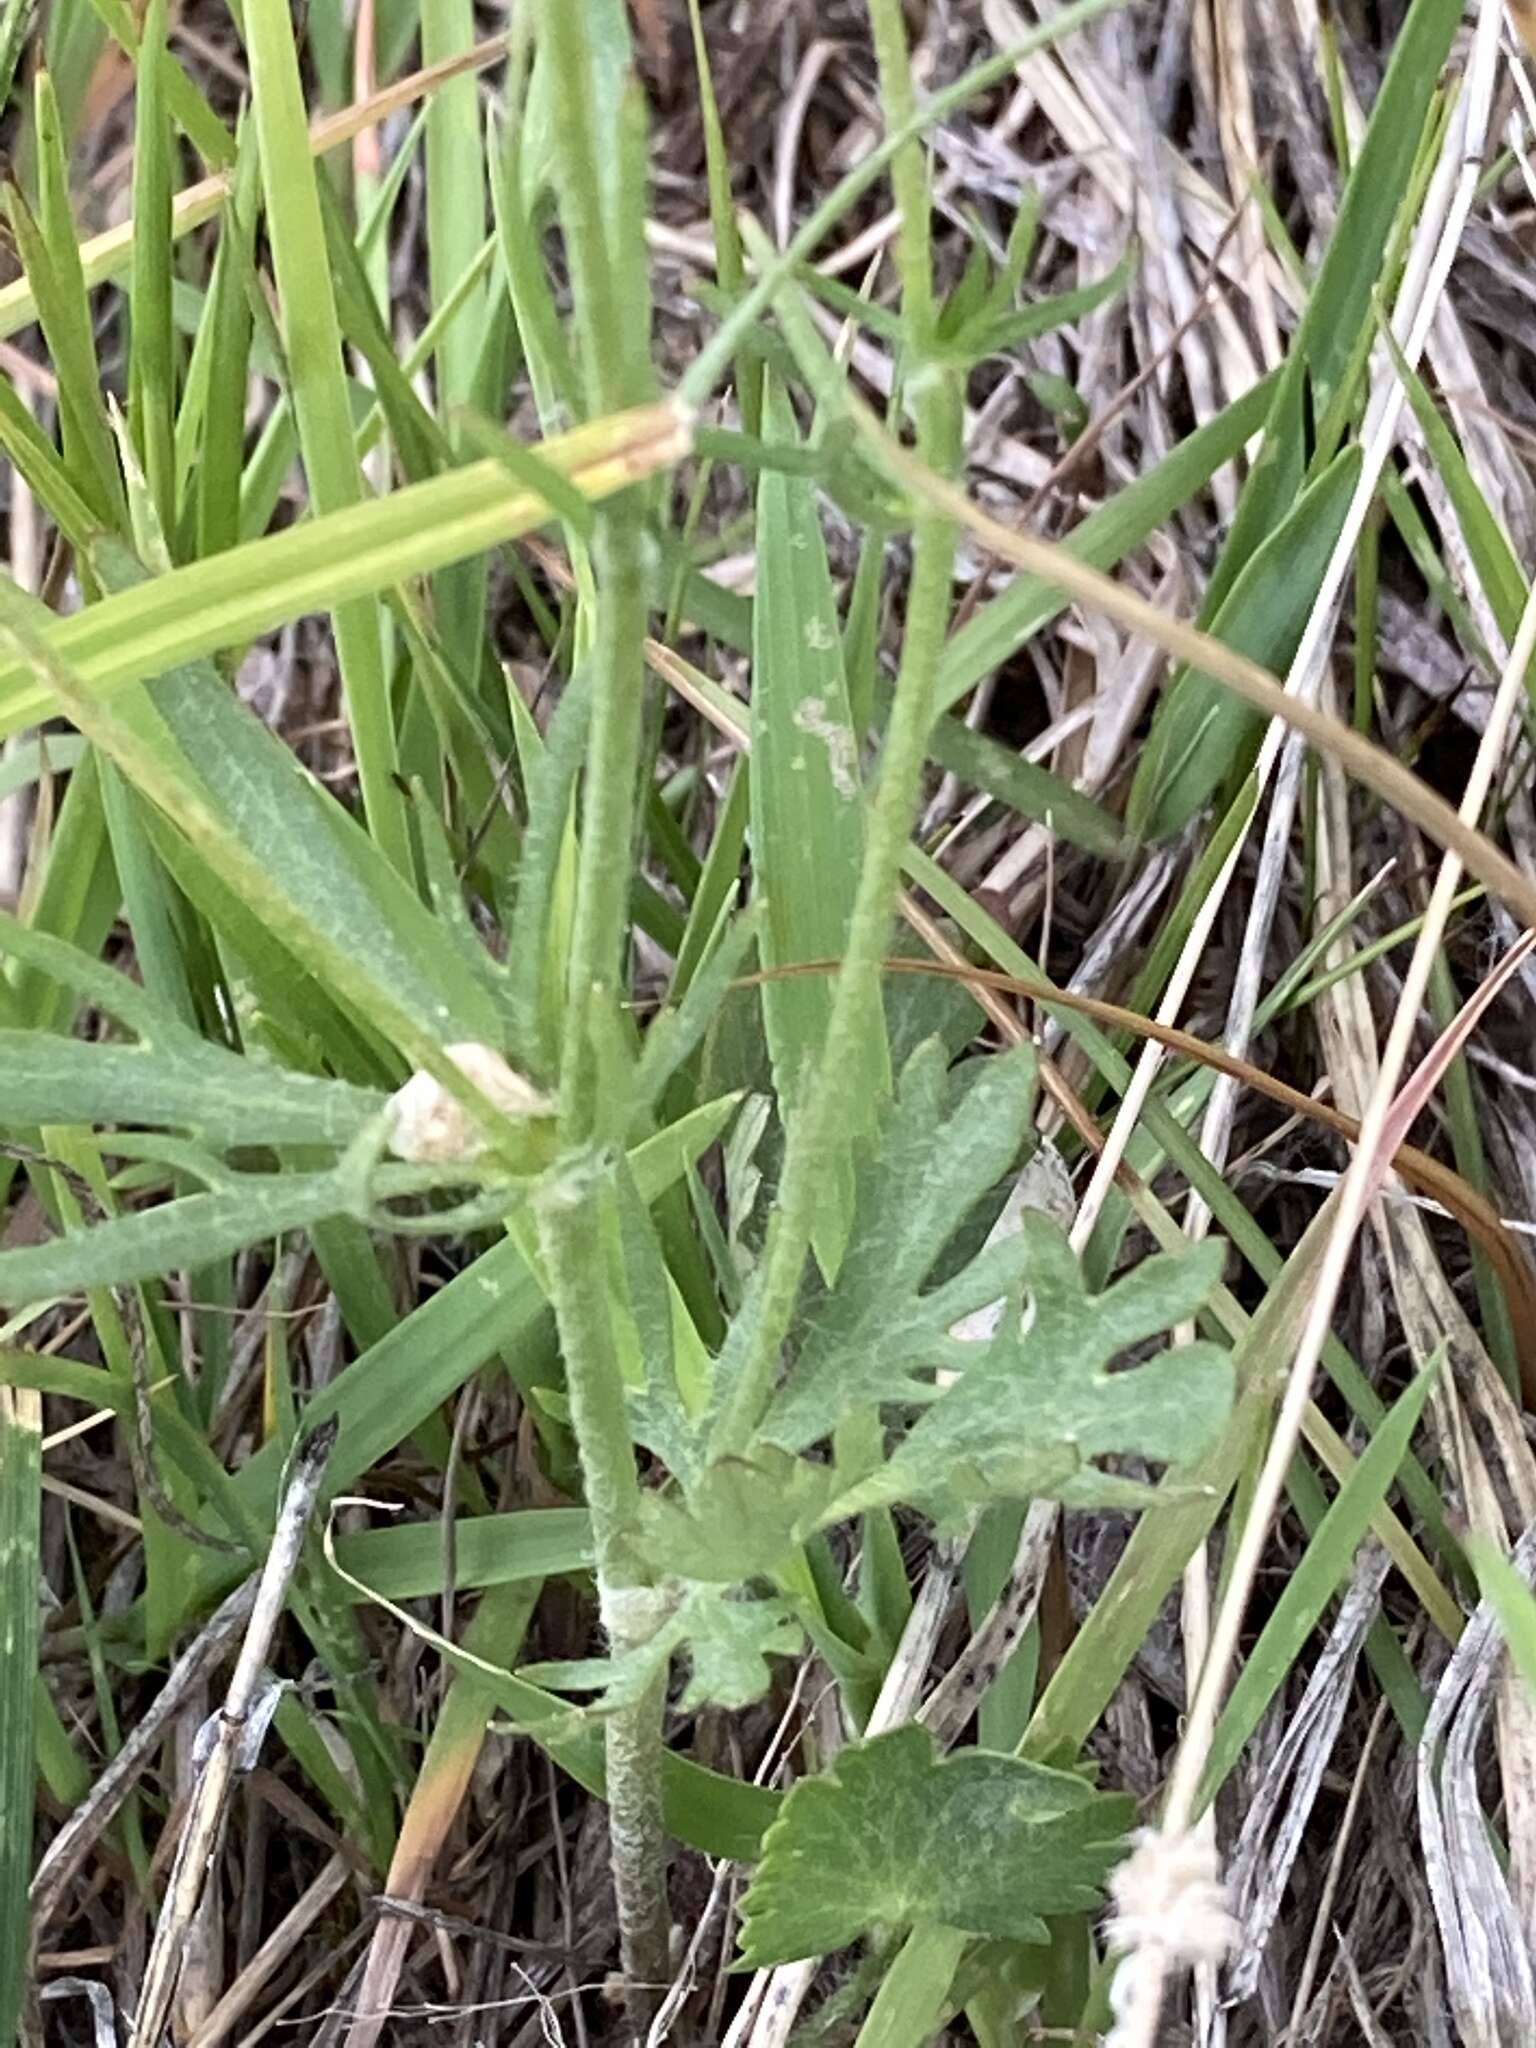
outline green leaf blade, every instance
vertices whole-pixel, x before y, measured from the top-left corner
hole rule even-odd
[[[1119,1855],[1133,1809],[1129,1798],[1100,1794],[1079,1777],[973,1749],[939,1761],[927,1730],[909,1725],[842,1752],[830,1772],[795,1785],[764,1842],[762,1864],[743,1902],[742,1960],[755,1967],[831,1953],[876,1927],[899,1929],[930,1921],[972,1934],[1045,1941],[1043,1915],[1090,1909],[1099,1902],[1104,1877]]]

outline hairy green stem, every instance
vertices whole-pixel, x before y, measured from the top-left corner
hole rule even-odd
[[[600,514],[593,545],[597,614],[593,645],[591,738],[585,778],[576,910],[567,981],[559,1115],[561,1157],[538,1202],[539,1233],[565,1364],[571,1412],[593,1531],[595,1573],[603,1623],[616,1658],[643,1647],[660,1623],[660,1596],[627,1551],[626,1535],[638,1509],[639,1487],[608,1288],[604,1219],[613,1194],[603,1141],[623,1138],[611,1125],[620,1111],[602,1101],[591,1033],[597,1006],[616,1002],[622,965],[644,694],[643,642],[646,620],[640,496],[629,490]],[[612,225],[605,219],[600,165],[612,138],[598,135],[585,7],[545,0],[538,17],[541,52],[554,84],[559,195],[589,410],[596,416],[648,394],[647,307],[623,303],[614,251],[626,233],[641,239],[642,194],[626,185],[618,204],[635,217]],[[665,1666],[640,1701],[611,1715],[604,1726],[610,1841],[629,2029],[640,2038],[668,1974],[670,1925],[662,1805]]]
[[[896,151],[891,163],[891,183],[901,222],[895,253],[901,285],[904,338],[909,348],[920,357],[931,339],[934,314],[931,245],[930,199],[925,144],[912,132]],[[919,119],[900,0],[867,0],[888,133],[907,135]]]
[[[591,657],[593,685],[589,748],[584,781],[577,899],[568,967],[565,1042],[562,1053],[561,1131],[566,1144],[590,1139],[604,1122],[604,1105],[597,1100],[591,1058],[593,1001],[613,1000],[619,984],[626,933],[628,896],[645,688],[643,646],[647,614],[638,503],[631,490],[600,515],[592,546],[597,596],[597,623]],[[623,1132],[605,1129],[605,1136],[618,1140]]]
[[[608,1175],[571,1166],[553,1176],[537,1204],[540,1240],[562,1345],[571,1411],[592,1527],[596,1582],[611,1653],[618,1658],[643,1647],[662,1619],[662,1595],[645,1583],[626,1553],[625,1536],[638,1510],[639,1490],[606,1286],[602,1210]],[[614,1881],[630,2026],[642,2034],[659,1988],[668,1981],[670,1927],[661,1780],[665,1668],[638,1703],[611,1714],[605,1724],[606,1784]]]

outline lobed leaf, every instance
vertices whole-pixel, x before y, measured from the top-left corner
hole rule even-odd
[[[1229,1354],[1214,1344],[1195,1343],[1167,1350],[1135,1368],[1113,1370],[1116,1356],[1198,1312],[1219,1285],[1226,1246],[1209,1240],[1182,1253],[1154,1254],[1101,1294],[1088,1294],[1077,1258],[1060,1226],[1038,1210],[1021,1212],[1024,1292],[1029,1314],[1008,1313],[986,1351],[914,1425],[883,1470],[855,1491],[853,1505],[873,1499],[930,1504],[943,1510],[997,1498],[1055,1497],[1079,1506],[1140,1499],[1147,1490],[1093,1469],[1095,1458],[1131,1452],[1158,1462],[1179,1463],[1199,1456],[1220,1433],[1230,1412],[1235,1382]]]
[[[953,1322],[1004,1294],[1019,1265],[1017,1245],[1000,1245],[982,1253],[926,1294],[924,1286],[969,1210],[1001,1180],[1025,1143],[1034,1097],[1036,1062],[1029,1046],[946,1073],[948,1055],[940,1041],[931,1038],[912,1055],[873,1157],[858,1172],[853,1228],[834,1291],[809,1305],[796,1361],[760,1432],[765,1443],[796,1451],[826,1436],[847,1414],[892,1402],[927,1402],[935,1396],[927,1376],[936,1366],[963,1367],[973,1353],[949,1332]],[[738,1318],[721,1364],[721,1380],[728,1380],[732,1354],[745,1333],[746,1315]]]
[[[1042,1916],[1091,1909],[1098,1903],[1104,1877],[1119,1856],[1134,1809],[1129,1797],[1099,1793],[1079,1776],[974,1749],[940,1760],[927,1730],[911,1724],[842,1752],[828,1773],[796,1784],[764,1841],[762,1862],[743,1903],[742,1960],[755,1967],[831,1953],[869,1932],[935,1923],[972,1934],[1043,1942],[1049,1937]]]
[[[692,1580],[730,1584],[769,1572],[797,1542],[817,1526],[844,1480],[832,1466],[811,1464],[764,1445],[748,1459],[724,1458],[707,1467],[682,1498],[651,1493],[643,1497],[640,1523],[633,1539],[634,1549],[657,1571]]]
[[[798,1657],[805,1646],[802,1631],[788,1603],[777,1596],[733,1595],[716,1586],[695,1585],[647,1643],[620,1656],[546,1663],[527,1667],[520,1675],[531,1683],[571,1690],[600,1689],[595,1711],[614,1714],[637,1704],[675,1653],[686,1652],[692,1671],[679,1703],[685,1713],[712,1704],[739,1710],[763,1698],[773,1679],[768,1657]]]

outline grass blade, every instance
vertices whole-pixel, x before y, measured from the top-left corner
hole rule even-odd
[[[252,116],[260,148],[267,223],[279,293],[293,406],[313,504],[320,514],[343,511],[361,502],[362,486],[354,447],[341,340],[300,81],[292,15],[284,0],[247,0],[244,25],[252,88]],[[350,598],[335,605],[333,615],[339,663],[368,822],[386,856],[403,875],[412,871],[408,824],[397,780],[398,756],[378,614],[371,601]]]
[[[28,1983],[29,1920],[27,1892],[31,1873],[35,1771],[33,1728],[40,1608],[41,1398],[35,1391],[0,1386],[0,1612],[5,1618],[0,1630],[0,1926],[0,2041],[16,2039]]]
[[[766,967],[843,955],[852,914],[864,841],[858,750],[850,720],[838,618],[813,489],[808,479],[769,469],[760,479],[757,508],[758,587],[754,607],[751,803],[755,893],[765,907],[760,950]],[[764,1020],[782,1112],[792,1121],[824,1044],[833,988],[819,976],[765,982],[761,991]],[[815,1247],[826,1271],[835,1269],[851,1216],[852,1165],[846,1146],[857,1128],[845,1130],[836,1206],[829,1200],[820,1217]],[[872,1083],[866,1099],[872,1107],[889,1088],[889,1062],[879,1008],[863,1020],[860,1060]],[[793,418],[780,389],[770,384],[766,416],[770,437],[788,439]]]

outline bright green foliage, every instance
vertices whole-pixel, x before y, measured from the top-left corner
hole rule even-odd
[[[1416,0],[1397,39],[1300,324],[1274,388],[1260,457],[1254,465],[1207,593],[1201,624],[1241,650],[1282,666],[1289,660],[1321,576],[1348,490],[1330,510],[1359,450],[1334,460],[1374,330],[1372,299],[1411,178],[1439,74],[1460,16],[1459,0]],[[1132,815],[1148,834],[1174,831],[1207,800],[1224,774],[1245,772],[1244,745],[1251,745],[1252,719],[1228,698],[1219,704],[1207,679],[1188,675],[1161,708],[1138,773]],[[1310,461],[1312,490],[1298,500]],[[1246,578],[1246,602],[1229,606]],[[1308,400],[1315,446],[1308,448]],[[1203,756],[1199,773],[1189,763],[1197,750]]]
[[[1209,628],[1228,647],[1282,673],[1293,658],[1359,476],[1360,452],[1352,447],[1342,452],[1303,494],[1240,571]],[[1173,685],[1140,761],[1129,807],[1129,824],[1151,839],[1179,831],[1221,785],[1233,789],[1249,770],[1264,721],[1209,677],[1185,669]]]
[[[1095,1906],[1103,1878],[1120,1853],[1134,1810],[1129,1798],[1099,1793],[1079,1776],[972,1749],[939,1761],[926,1730],[909,1725],[841,1753],[830,1772],[794,1786],[764,1844],[762,1863],[743,1904],[743,1960],[756,1966],[833,1952],[875,1929],[896,1930],[931,1921],[969,1933],[1043,1942],[1048,1937],[1042,1916]]]
[[[915,1423],[883,1470],[857,1490],[857,1504],[875,1498],[921,1502],[950,1509],[999,1498],[1055,1497],[1078,1505],[1144,1502],[1147,1489],[1093,1469],[1093,1460],[1124,1452],[1171,1464],[1198,1455],[1220,1434],[1232,1402],[1233,1376],[1229,1354],[1214,1344],[1195,1343],[1164,1351],[1133,1369],[1111,1370],[1116,1357],[1204,1307],[1219,1280],[1226,1247],[1212,1241],[1146,1259],[1102,1294],[1088,1294],[1078,1261],[1058,1225],[1041,1213],[1023,1212],[1021,1292],[1028,1311],[1021,1321],[1016,1287],[997,1334],[959,1380]]]
[[[707,1582],[732,1583],[771,1571],[794,1545],[818,1526],[844,1484],[843,1475],[829,1465],[816,1465],[764,1444],[749,1458],[726,1458],[708,1466],[682,1499],[656,1494],[645,1497],[634,1547],[660,1572]]]
[[[181,1129],[215,1148],[301,1144],[344,1147],[384,1106],[384,1094],[340,1080],[285,1070],[264,1059],[239,1056],[188,1034],[163,1045],[91,1042],[24,1031],[0,1030],[0,1123],[24,1127],[30,1124],[84,1122]]]
[[[0,1622],[0,1916],[0,2040],[13,2041],[27,1997],[29,1947],[27,1894],[33,1831],[29,1824],[34,1776],[34,1702],[38,1679],[41,1464],[41,1405],[36,1395],[0,1388],[0,1594],[4,1612]]]
[[[966,222],[967,260],[936,265],[924,129],[1010,77],[1015,51],[918,101],[897,0],[871,0],[885,133],[783,252],[741,217],[712,85],[701,94],[718,270],[680,386],[694,411],[644,404],[679,357],[651,352],[645,112],[625,0],[514,9],[495,82],[465,68],[381,134],[388,168],[316,160],[308,120],[350,94],[351,11],[315,0],[303,38],[280,0],[235,8],[253,93],[238,139],[211,110],[165,1],[59,0],[32,63],[33,0],[0,0],[0,108],[15,102],[18,177],[4,204],[24,276],[0,288],[0,332],[36,327],[59,398],[36,412],[0,371],[0,447],[61,539],[43,595],[0,581],[0,737],[33,733],[0,764],[0,795],[37,785],[39,825],[16,918],[0,917],[0,1125],[45,1225],[0,1249],[0,1308],[88,1296],[79,1347],[0,1353],[0,1378],[111,1414],[143,1531],[143,1596],[125,1611],[82,1612],[109,1750],[113,1675],[171,1653],[263,1549],[295,1432],[339,1422],[326,1488],[347,1490],[398,1452],[442,1511],[337,1538],[342,1578],[306,1558],[291,1598],[345,1762],[291,1697],[273,1725],[281,1768],[383,1869],[413,1758],[376,1698],[356,1605],[494,1591],[432,1651],[459,1674],[424,1752],[431,1763],[501,1712],[617,1813],[641,1776],[646,1827],[762,1868],[745,1902],[748,1962],[815,1956],[876,1935],[844,2011],[868,2008],[864,2048],[915,2048],[964,2007],[978,2042],[1010,2039],[1035,1988],[1048,2024],[1088,2022],[1062,1988],[1131,1814],[1080,1776],[898,1728],[779,1796],[667,1752],[663,1706],[745,1708],[813,1651],[864,1726],[913,1608],[912,1557],[934,1528],[983,1531],[966,1565],[973,1621],[1006,1578],[1026,1501],[1146,1504],[1116,1457],[1172,1467],[1105,1597],[1037,1703],[1031,1641],[982,1705],[981,1741],[1073,1756],[1260,1438],[1289,1321],[1262,1308],[1238,1360],[1212,1342],[1158,1348],[1189,1317],[1238,1338],[1218,1244],[1118,1268],[1131,1198],[1114,1195],[1083,1263],[1044,1217],[983,1243],[1034,1136],[1035,1054],[975,1055],[976,1000],[955,982],[888,979],[898,868],[996,963],[1031,970],[978,901],[907,836],[936,770],[1073,847],[1089,873],[1127,855],[1123,781],[1091,794],[948,711],[1063,610],[1057,586],[1020,574],[956,615],[955,531],[884,470],[802,296],[871,337],[894,370],[887,428],[957,479],[966,371],[1000,353],[1070,442],[1091,423],[1072,381],[1029,359],[1030,340],[1110,305],[1134,266],[1030,302],[1038,198]],[[1294,648],[1360,472],[1353,420],[1379,290],[1399,263],[1457,0],[1414,0],[1281,369],[1196,429],[1065,529],[1069,554],[1116,569],[1264,434],[1208,591],[1204,624],[1274,666]],[[20,1938],[34,1755],[57,1798],[82,1798],[96,1764],[36,1677],[36,1407],[0,1390],[2,1904]],[[1327,1511],[1296,1482],[1311,1541],[1232,1693],[1211,1764],[1212,1791],[1291,1669],[1408,1454],[1423,1383],[1401,1398]],[[389,1090],[463,1039],[503,1048],[559,1110],[484,1157],[427,1166],[386,1160]],[[1182,673],[1157,716],[1129,808],[1132,832],[1173,833],[1248,764],[1255,724],[1204,676]],[[361,793],[313,777],[234,683],[255,640],[328,619],[348,735],[318,751],[360,773]],[[81,248],[76,115],[108,34],[136,64],[132,229]],[[1204,1099],[1187,1084],[1149,1102],[1133,1162],[1184,1173],[1270,1291],[1283,1262],[1176,1124]],[[482,1370],[498,1402],[515,1386],[541,1477],[577,1506],[513,1513],[450,1405]],[[1408,388],[1502,630],[1512,632],[1525,587],[1450,430],[1413,378]],[[575,1579],[615,1653],[503,1671],[547,1577]],[[471,0],[380,0],[377,73],[472,53]],[[892,170],[896,288],[818,271],[827,234]],[[1149,1010],[1246,808],[1198,850],[1132,999]],[[430,324],[401,355],[388,286],[405,192],[425,223]],[[1389,469],[1383,499],[1457,632],[1471,614],[1433,555],[1432,522]],[[287,1334],[319,1273],[348,1347],[315,1382]],[[727,788],[642,658],[744,743]],[[264,1397],[226,1415],[240,1318],[268,1317]],[[748,536],[710,521],[751,493],[752,596],[708,577]],[[827,557],[828,507],[861,532],[848,594]],[[731,986],[748,968],[852,956],[851,971]],[[1102,1033],[1068,1025],[1104,1077],[1096,1117],[1127,1072]],[[713,677],[720,652],[751,657],[750,711]],[[1086,0],[1032,36],[1040,49],[1113,1]],[[17,2006],[16,1943],[0,1961],[0,2036]],[[1492,1580],[1528,1656],[1531,1602]],[[194,149],[226,183],[178,197]],[[504,426],[528,403],[548,438],[529,449]],[[996,1305],[994,1339],[954,1337],[963,1316]],[[440,1239],[418,1285],[407,1239]],[[545,528],[560,560],[508,545]],[[701,65],[715,24],[692,10]]]
[[[687,1712],[710,1703],[739,1710],[763,1697],[773,1677],[768,1657],[796,1657],[804,1647],[803,1633],[788,1603],[776,1596],[733,1595],[713,1586],[695,1585],[642,1647],[618,1656],[530,1666],[523,1675],[539,1684],[572,1690],[602,1688],[595,1710],[611,1714],[636,1705],[675,1653],[686,1652],[692,1673],[678,1703]]]
[[[762,1429],[766,1442],[795,1451],[824,1438],[846,1415],[887,1403],[927,1402],[936,1391],[927,1375],[940,1366],[958,1369],[972,1360],[975,1348],[949,1335],[950,1325],[1004,1293],[1018,1269],[1018,1247],[1002,1244],[980,1253],[958,1273],[923,1292],[950,1240],[973,1206],[995,1188],[1024,1146],[1034,1095],[1034,1057],[1028,1047],[948,1073],[944,1047],[934,1038],[909,1059],[877,1148],[859,1169],[853,1231],[834,1289],[806,1305],[798,1355]]]
[[[1032,209],[1022,204],[1016,217],[1015,234],[1007,262],[993,271],[981,239],[974,240],[966,271],[942,309],[937,326],[938,357],[968,368],[1086,316],[1123,291],[1134,269],[1134,257],[1129,253],[1101,279],[1019,310],[1012,303],[1022,251],[1017,247],[1018,228],[1033,223]]]
[[[815,490],[807,477],[767,468],[759,484],[757,507],[757,590],[753,611],[751,831],[755,893],[763,906],[762,963],[770,968],[841,956],[846,947],[864,841],[860,744],[851,722],[837,606],[823,542]],[[833,993],[827,977],[817,975],[765,981],[761,993],[764,1022],[782,1114],[791,1125],[825,1036]],[[835,1272],[852,1206],[852,1161],[844,1146],[819,1219],[816,1247],[825,1271]],[[868,1016],[860,1053],[865,1085],[849,1093],[851,1130],[876,1112],[889,1064],[880,1017]],[[787,440],[794,420],[776,379],[769,378],[765,423],[770,434]]]

